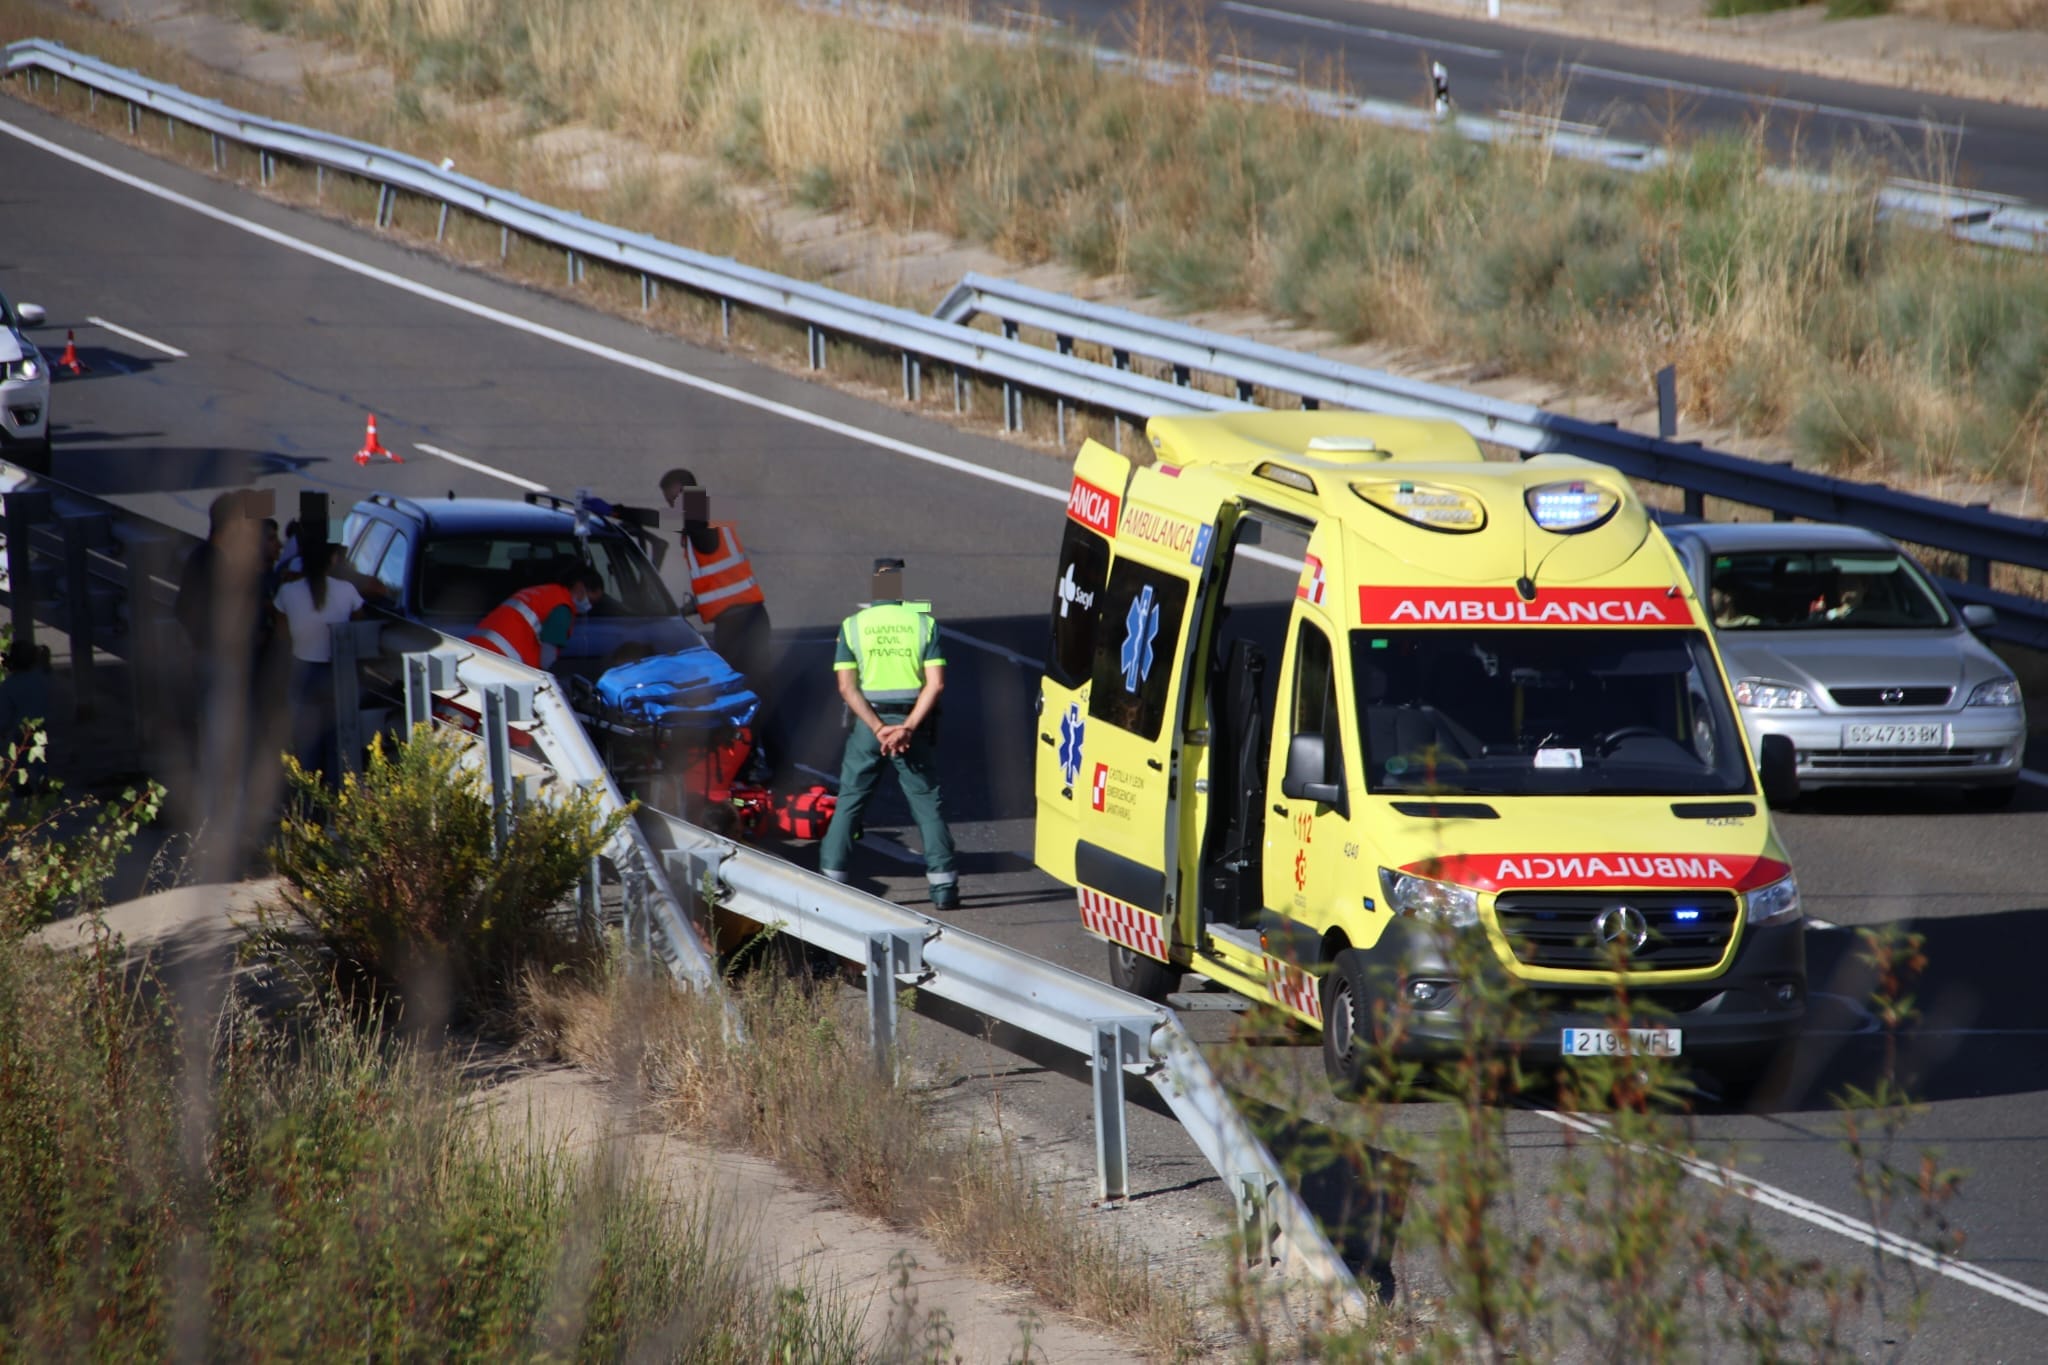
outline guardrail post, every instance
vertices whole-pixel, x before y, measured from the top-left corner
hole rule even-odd
[[[1268,1268],[1281,1264],[1281,1248],[1282,1226],[1272,1209],[1280,1188],[1260,1172],[1239,1173],[1234,1191],[1244,1234],[1245,1266]]]
[[[1184,364],[1177,363],[1172,366],[1172,376],[1174,384],[1180,387],[1191,387],[1191,368]]]
[[[19,490],[5,494],[6,557],[13,637],[16,642],[33,646],[35,639],[35,577],[32,560],[31,530],[35,524],[50,519],[52,508],[51,494],[43,490]]]
[[[1304,396],[1301,401],[1303,411],[1316,411],[1320,409],[1320,400],[1313,397]]]
[[[489,684],[484,689],[483,725],[489,793],[493,819],[493,854],[501,857],[508,845],[510,828],[510,749],[506,687],[501,684]]]
[[[95,640],[88,550],[106,541],[110,524],[103,514],[62,518],[68,631],[72,661],[74,716],[85,719],[92,711]]]
[[[501,226],[501,241],[500,256],[501,264],[507,261],[509,254],[509,240],[510,232],[509,227]]]
[[[210,134],[212,160],[214,167],[217,171],[224,168],[222,140],[218,134]]]
[[[140,112],[140,107],[135,101],[128,101],[128,123],[130,134],[139,136]]]
[[[440,205],[437,221],[436,242],[444,240],[449,213],[449,205],[445,202]]]
[[[815,325],[807,325],[808,367],[813,370],[823,370],[825,366],[825,337],[823,331]]]
[[[1128,1151],[1124,1104],[1124,1076],[1126,1068],[1147,1065],[1147,1038],[1156,1020],[1139,1018],[1094,1020],[1092,1057],[1094,1106],[1100,1198],[1106,1203],[1121,1203],[1129,1198]]]
[[[898,1010],[897,985],[900,977],[920,978],[923,974],[922,938],[901,931],[879,930],[869,933],[865,975],[870,1019],[871,1044],[878,1073],[885,1081],[894,1078]]]
[[[1656,372],[1655,379],[1659,413],[1658,426],[1660,439],[1669,440],[1676,435],[1678,418],[1676,387],[1676,371],[1674,365],[1666,365]]]
[[[565,251],[567,282],[572,288],[578,281],[577,257],[574,251]]]
[[[381,625],[374,621],[341,623],[332,627],[332,679],[338,776],[358,772],[367,740],[362,727],[359,664],[362,659],[378,654],[381,641]]]
[[[964,413],[965,409],[964,382],[961,372],[956,367],[952,373],[952,384],[955,410],[956,414]]]
[[[432,724],[434,692],[458,687],[457,672],[458,657],[453,653],[436,651],[405,655],[405,696],[408,737],[415,726]]]
[[[578,916],[579,930],[588,943],[599,943],[602,938],[602,903],[601,899],[602,877],[601,859],[593,856],[578,884]]]
[[[623,917],[628,954],[644,965],[651,963],[653,958],[648,871],[635,859],[620,869],[623,898]]]
[[[380,184],[378,188],[378,200],[375,224],[381,230],[389,225],[392,214],[392,191],[389,186]]]
[[[916,404],[921,398],[921,360],[905,351],[901,358],[903,387],[905,400]]]
[[[1705,515],[1705,495],[1702,491],[1694,489],[1684,489],[1683,508],[1685,515],[1703,520]]]
[[[721,297],[719,301],[721,337],[730,340],[732,333],[732,320],[731,299]]]

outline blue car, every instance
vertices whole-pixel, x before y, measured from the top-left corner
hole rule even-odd
[[[613,665],[645,655],[709,648],[696,630],[682,618],[649,553],[659,551],[659,542],[643,528],[545,494],[530,495],[527,501],[487,498],[413,499],[377,493],[355,504],[337,541],[355,573],[379,581],[389,593],[384,605],[404,617],[458,637],[466,636],[485,615],[521,588],[560,580],[586,564],[604,577],[604,599],[578,625],[552,670],[565,679],[594,679]]]

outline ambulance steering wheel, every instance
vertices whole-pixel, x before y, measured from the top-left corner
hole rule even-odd
[[[1612,752],[1625,739],[1636,737],[1644,737],[1656,739],[1664,738],[1663,732],[1653,726],[1637,724],[1620,727],[1599,736],[1596,742],[1598,752],[1604,755]]]

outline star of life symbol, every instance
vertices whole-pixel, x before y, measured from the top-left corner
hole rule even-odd
[[[1297,851],[1294,866],[1294,877],[1299,891],[1305,888],[1308,857],[1305,849]]]
[[[1154,661],[1153,645],[1159,628],[1160,609],[1155,602],[1152,586],[1146,585],[1132,603],[1126,618],[1127,635],[1121,650],[1121,668],[1127,692],[1135,693],[1142,682],[1147,679]]]
[[[1083,742],[1085,723],[1078,703],[1072,703],[1061,720],[1058,758],[1064,783],[1070,787],[1075,781],[1083,761]]]
[[[1092,609],[1095,595],[1080,588],[1076,582],[1074,565],[1069,563],[1058,585],[1059,614],[1063,618],[1068,617],[1070,606],[1077,605],[1084,610]]]

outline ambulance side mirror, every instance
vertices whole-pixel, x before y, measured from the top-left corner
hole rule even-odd
[[[1765,799],[1771,807],[1783,807],[1797,800],[1800,791],[1795,744],[1788,736],[1777,734],[1762,735],[1758,763]]]
[[[1282,784],[1282,793],[1286,798],[1334,805],[1342,803],[1343,794],[1341,784],[1329,781],[1324,736],[1316,733],[1301,733],[1291,737]]]

